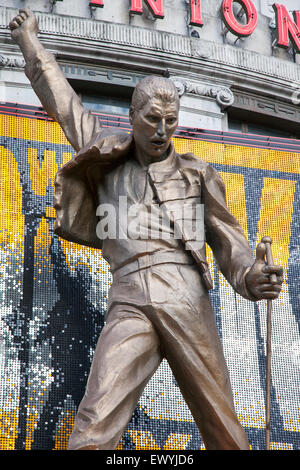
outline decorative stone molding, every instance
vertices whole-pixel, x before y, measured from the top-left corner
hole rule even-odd
[[[205,96],[210,97],[215,99],[221,109],[225,109],[226,107],[231,106],[234,102],[234,96],[231,90],[227,87],[219,87],[213,86],[206,84],[196,83],[181,77],[170,77],[174,83],[178,91],[180,97],[185,93],[193,94],[201,96]]]
[[[17,57],[19,56],[6,55],[0,54],[0,67],[6,67],[17,68],[21,68],[21,69],[25,67],[25,61],[22,56]]]
[[[229,88],[225,87],[212,87],[210,90],[210,96],[216,99],[217,102],[221,108],[222,109],[224,109],[230,106],[234,103],[234,96],[232,92]]]
[[[177,89],[180,98],[184,93],[185,93],[187,89],[187,85],[188,81],[187,80],[176,77],[170,77],[170,78],[173,82]]]
[[[207,59],[212,57],[213,53],[213,51],[212,44],[207,44],[207,41],[204,41],[200,39],[196,40],[195,39],[191,39],[191,55],[196,58],[202,58]]]
[[[52,40],[52,45],[55,38],[59,41],[63,38],[65,47],[76,39],[78,47],[86,48],[86,40],[90,41],[95,51],[99,48],[108,47],[113,50],[122,45],[128,53],[147,55],[150,50],[152,55],[162,54],[167,58],[175,57],[188,62],[198,60],[213,66],[215,70],[222,69],[230,70],[231,75],[235,70],[239,75],[244,72],[251,76],[280,79],[287,83],[295,82],[300,83],[300,68],[297,64],[230,45],[205,40],[201,38],[197,39],[186,36],[156,30],[146,29],[129,25],[105,22],[85,18],[65,16],[36,12],[42,37]],[[0,35],[10,35],[7,26],[13,16],[17,13],[17,9],[1,6],[0,11]]]
[[[299,126],[300,120],[300,110],[299,105],[282,103],[269,98],[260,96],[256,96],[236,91],[234,95],[235,95],[234,107],[238,109],[243,109],[247,111],[251,111],[257,113],[263,114],[274,117],[283,119],[286,121],[290,121],[293,123],[298,123],[297,126]]]

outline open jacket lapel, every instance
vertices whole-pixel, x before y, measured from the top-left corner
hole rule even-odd
[[[54,227],[54,232],[61,237],[69,241],[88,246],[101,249],[102,245],[102,241],[96,236],[96,226],[98,222],[96,214],[97,203],[95,188],[95,182],[100,183],[106,173],[122,163],[126,158],[130,150],[133,140],[131,134],[119,133],[115,130],[109,129],[105,129],[99,134],[83,149],[76,155],[57,172],[55,180],[55,186],[54,207],[56,211],[56,219]]]

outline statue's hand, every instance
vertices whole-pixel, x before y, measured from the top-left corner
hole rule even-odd
[[[11,30],[12,37],[18,44],[21,38],[25,36],[30,35],[36,36],[38,32],[38,22],[36,17],[29,9],[25,8],[20,10],[18,15],[9,23],[9,27]]]
[[[277,299],[281,290],[283,279],[283,270],[282,266],[268,266],[265,261],[266,249],[266,245],[263,243],[259,243],[256,250],[256,260],[246,276],[246,284],[247,288],[253,297],[254,297],[258,300],[267,299]],[[276,274],[276,282],[272,283],[270,279],[271,274]]]

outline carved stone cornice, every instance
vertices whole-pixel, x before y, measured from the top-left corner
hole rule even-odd
[[[184,93],[192,94],[214,98],[222,110],[234,103],[234,96],[232,92],[229,87],[223,86],[215,86],[201,83],[197,82],[193,82],[187,79],[180,77],[170,77],[174,83],[178,91],[180,98]]]
[[[17,56],[5,54],[0,54],[0,67],[4,67],[17,68],[21,69],[25,67],[25,61],[23,57],[21,56]]]
[[[296,132],[298,132],[300,120],[300,109],[299,104],[288,104],[281,102],[279,102],[269,98],[261,96],[257,96],[235,90],[234,92],[235,100],[233,104],[233,107],[238,109],[266,115],[269,116],[281,119],[285,121],[290,121],[291,129],[296,127]]]
[[[292,83],[300,83],[300,66],[294,63],[233,46],[171,33],[122,24],[105,22],[85,18],[65,16],[36,12],[41,33],[41,37],[53,45],[53,49],[57,48],[60,43],[63,51],[73,47],[75,58],[78,51],[82,51],[82,60],[87,53],[92,54],[96,62],[100,49],[110,51],[116,54],[126,51],[127,55],[136,56],[138,63],[142,60],[147,61],[148,57],[164,58],[165,64],[173,60],[174,67],[179,69],[185,67],[197,67],[201,65],[201,69],[207,68],[207,73],[212,70],[220,75],[227,75],[229,80],[235,75],[243,78],[244,82],[247,76],[249,82],[254,81],[261,84],[261,90],[264,91],[271,79],[280,92],[283,82],[286,88]],[[17,13],[17,9],[0,6],[0,39],[4,37],[5,43],[10,33],[7,26],[13,16]],[[283,91],[284,96],[287,91]]]

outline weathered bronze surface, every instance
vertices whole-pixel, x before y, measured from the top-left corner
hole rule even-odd
[[[109,294],[106,322],[97,345],[84,397],[79,407],[68,449],[115,449],[145,386],[163,359],[167,359],[200,431],[207,449],[249,449],[247,437],[235,414],[230,381],[208,293],[211,283],[204,247],[196,245],[188,231],[183,231],[180,239],[124,239],[120,237],[101,240],[96,230],[99,219],[95,213],[99,204],[110,204],[116,208],[119,197],[126,197],[131,205],[142,202],[149,210],[152,206],[170,208],[174,202],[183,205],[192,201],[204,204],[204,218],[206,241],[212,249],[219,268],[237,293],[252,301],[277,298],[281,289],[283,271],[280,266],[267,266],[265,261],[266,247],[262,242],[257,246],[256,261],[252,259],[249,246],[240,226],[227,208],[224,185],[217,171],[193,154],[176,155],[171,139],[178,122],[179,100],[176,89],[170,80],[159,77],[149,77],[141,81],[135,90],[130,111],[132,134],[119,133],[114,129],[103,129],[98,118],[83,107],[80,100],[63,75],[52,54],[46,51],[37,37],[38,27],[36,18],[27,8],[9,23],[13,38],[19,45],[26,61],[25,72],[45,109],[61,126],[67,138],[78,154],[57,173],[55,185],[56,233],[65,239],[100,249],[111,266],[113,281]],[[276,274],[276,283],[270,282],[270,274]]]

